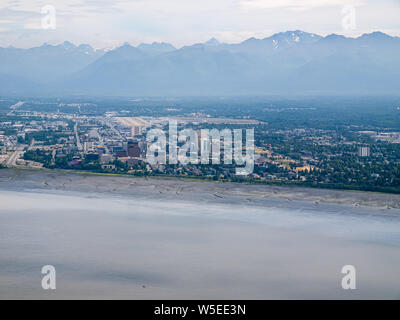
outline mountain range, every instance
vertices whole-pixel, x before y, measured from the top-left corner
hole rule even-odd
[[[381,32],[365,34],[357,38],[350,38],[334,34],[323,37],[319,35],[296,30],[279,33],[263,39],[251,38],[236,44],[220,43],[214,38],[209,41],[179,48],[167,43],[142,44],[136,47],[127,43],[112,50],[95,50],[89,45],[84,44],[77,46],[67,41],[55,46],[46,44],[31,49],[7,48],[0,48],[0,95],[86,95],[129,96],[247,95],[294,94],[400,94],[400,38],[390,36]]]

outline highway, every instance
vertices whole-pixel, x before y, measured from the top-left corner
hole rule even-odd
[[[16,162],[24,153],[23,148],[24,150],[24,146],[18,146],[16,151],[10,156],[6,163],[6,166],[9,167],[15,167],[17,166]]]
[[[83,148],[81,143],[80,140],[77,128],[78,126],[77,122],[75,122],[74,129],[76,139],[76,143],[79,151],[83,151]]]

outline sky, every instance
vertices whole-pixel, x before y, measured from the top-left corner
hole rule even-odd
[[[43,43],[56,44],[69,41],[75,44],[87,43],[96,48],[112,48],[127,42],[135,46],[141,43],[168,42],[178,47],[206,41],[213,37],[222,42],[234,43],[243,41],[251,37],[263,38],[278,32],[290,30],[300,30],[324,35],[335,33],[353,37],[378,30],[395,36],[400,36],[400,0],[181,0],[0,0],[0,47],[11,46],[25,48],[42,45]],[[55,19],[51,20],[53,10],[45,10],[49,6],[55,10]]]

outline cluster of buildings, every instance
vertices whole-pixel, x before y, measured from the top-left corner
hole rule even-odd
[[[91,117],[90,121],[83,121],[81,117],[75,120],[75,136],[76,144],[79,150],[75,150],[76,157],[69,162],[69,166],[80,166],[83,162],[88,163],[99,163],[104,170],[114,170],[116,166],[114,162],[122,163],[129,167],[133,166],[144,161],[146,153],[146,143],[143,129],[149,125],[140,119],[132,118],[104,117]],[[80,151],[78,145],[82,146]],[[140,126],[136,124],[140,122]]]
[[[400,143],[400,132],[386,132],[368,131],[359,131],[359,133],[369,136],[371,138],[376,141],[379,141],[391,143],[396,143],[394,144]]]
[[[131,172],[143,170],[151,172],[173,175],[209,176],[221,178],[230,178],[235,176],[235,167],[224,165],[225,143],[221,137],[220,145],[221,166],[212,166],[212,153],[209,166],[195,165],[181,165],[169,166],[165,164],[150,164],[145,160],[149,143],[146,139],[148,129],[157,128],[165,130],[171,118],[165,117],[144,118],[123,116],[115,113],[107,113],[101,116],[76,115],[71,114],[21,111],[14,120],[0,122],[0,164],[11,166],[38,166],[42,165],[65,168],[82,168],[86,165],[102,169],[106,171]],[[361,146],[355,141],[335,136],[336,133],[314,129],[278,130],[268,132],[258,132],[259,138],[255,152],[255,168],[250,177],[263,180],[285,180],[289,179],[305,180],[307,174],[318,169],[322,161],[348,154],[346,147],[351,145],[354,154],[362,158],[371,157],[371,150],[367,145]],[[197,127],[198,149],[204,147],[200,129],[204,125],[251,125],[265,125],[254,120],[214,118],[199,114],[194,114],[189,117],[173,118],[184,127]],[[400,139],[400,133],[360,132],[368,135],[374,139],[395,142]],[[25,151],[41,151],[33,161],[23,161]],[[272,136],[281,140],[280,144],[272,145],[262,139]],[[293,141],[299,144],[302,148],[295,148]],[[306,149],[311,145],[316,146],[315,150]],[[39,156],[44,157],[42,162]],[[177,145],[178,151],[181,145]]]

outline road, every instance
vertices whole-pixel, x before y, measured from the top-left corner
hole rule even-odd
[[[56,149],[53,149],[52,152],[52,163],[54,166],[55,163]]]
[[[77,122],[75,122],[74,129],[76,139],[76,143],[79,151],[83,151],[83,148],[81,143],[80,140],[77,128],[78,126]]]
[[[106,154],[109,154],[110,152],[108,148],[105,143],[104,139],[103,138],[100,134],[97,128],[95,129],[94,129],[98,138],[99,141],[103,146],[106,152]]]
[[[36,143],[35,139],[32,139],[30,144],[28,148],[28,150],[32,150],[35,145],[35,141]]]
[[[104,119],[103,121],[103,125],[104,124],[110,127],[114,132],[121,140],[126,141],[127,139],[121,135],[121,133],[117,130],[112,122],[108,120]]]
[[[24,150],[24,146],[18,146],[16,151],[10,156],[6,163],[6,166],[9,167],[15,167],[17,166],[16,162],[24,153],[23,148]]]

